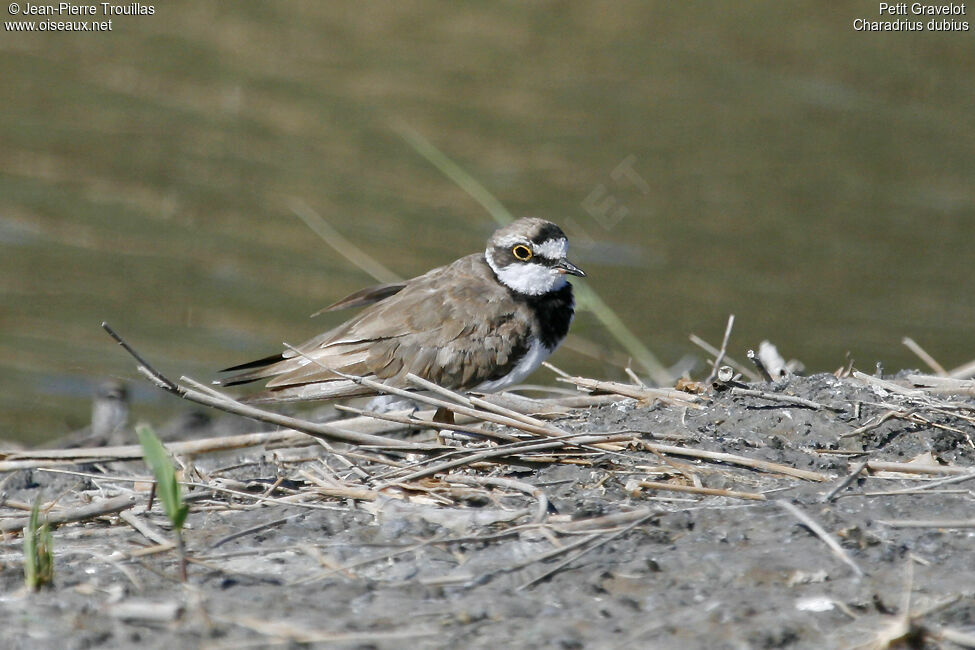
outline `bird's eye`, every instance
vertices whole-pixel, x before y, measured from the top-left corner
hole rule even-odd
[[[531,259],[533,254],[530,248],[524,245],[520,244],[512,247],[512,253],[517,260],[523,261],[527,261]]]

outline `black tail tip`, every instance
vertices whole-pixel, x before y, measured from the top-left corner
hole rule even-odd
[[[222,369],[218,372],[232,372],[263,367],[275,363],[284,359],[283,353],[278,353],[273,355],[252,361],[237,365]],[[231,384],[222,384],[226,386]],[[220,380],[224,382],[228,380]]]

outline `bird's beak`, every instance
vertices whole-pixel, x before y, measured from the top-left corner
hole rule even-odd
[[[587,275],[584,271],[565,259],[561,259],[555,266],[561,274],[567,274],[581,277],[585,277]]]

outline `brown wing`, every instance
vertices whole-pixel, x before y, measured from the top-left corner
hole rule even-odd
[[[378,302],[401,291],[406,285],[406,283],[388,283],[365,288],[355,292],[316,312],[311,316],[314,317],[326,312],[335,311],[364,306]]]
[[[394,386],[410,388],[404,377],[409,372],[447,387],[465,389],[505,375],[529,348],[530,314],[519,306],[496,281],[481,255],[472,255],[409,281],[402,290],[364,310],[360,315],[300,346],[302,356],[290,351],[284,353],[285,359],[250,374],[250,378],[274,377],[267,385],[270,390],[296,398],[348,396],[370,392],[336,376],[329,368],[353,375],[372,377]]]

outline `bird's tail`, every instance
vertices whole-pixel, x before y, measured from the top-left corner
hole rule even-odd
[[[284,353],[278,353],[273,355],[220,370],[221,373],[229,372],[248,371],[214,381],[214,384],[228,387],[252,382],[272,376],[274,371],[270,371],[269,367],[285,359]]]

